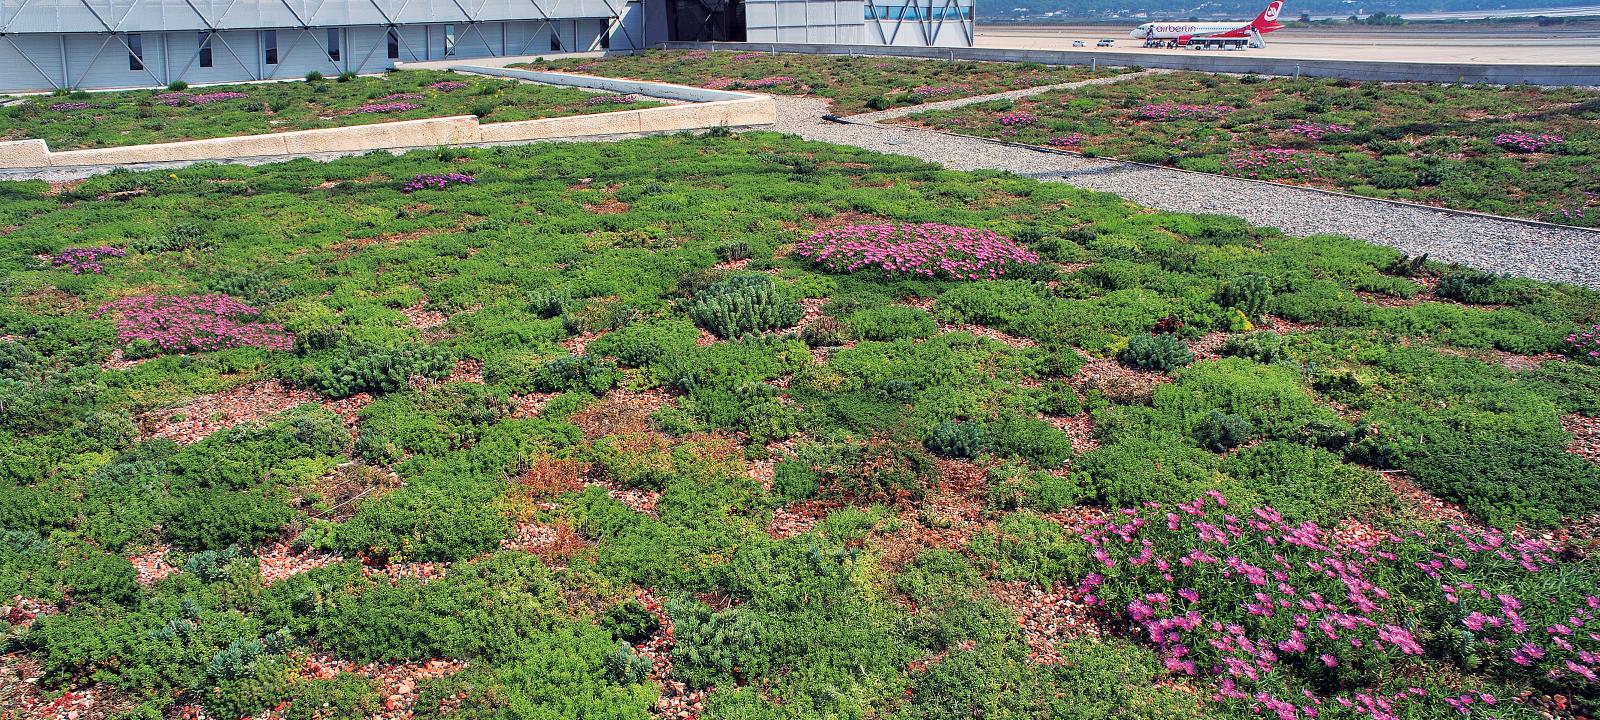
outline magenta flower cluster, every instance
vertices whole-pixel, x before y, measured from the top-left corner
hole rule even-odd
[[[1239,177],[1258,178],[1290,178],[1313,179],[1318,176],[1317,160],[1315,155],[1297,150],[1282,148],[1231,150],[1223,160],[1221,174]]]
[[[221,91],[212,93],[193,94],[185,92],[171,92],[156,94],[153,99],[168,106],[203,105],[224,101],[249,98],[248,94],[230,91]]]
[[[734,55],[731,59],[738,61],[757,59],[764,57],[767,54],[759,52],[748,52]]]
[[[607,94],[603,95],[598,95],[588,98],[585,102],[586,105],[593,106],[623,104],[630,104],[638,102],[638,98],[632,95],[612,94]]]
[[[1569,334],[1565,340],[1569,354],[1575,356],[1593,358],[1600,358],[1600,324],[1596,324],[1587,330],[1579,331]]]
[[[848,273],[866,269],[880,270],[888,275],[965,280],[1001,278],[1017,266],[1038,265],[1039,256],[1019,243],[987,230],[931,223],[898,225],[891,224],[855,225],[818,231],[796,246],[793,254],[810,260],[820,267],[833,272]]]
[[[1139,119],[1158,121],[1187,120],[1215,120],[1235,111],[1234,107],[1226,105],[1200,105],[1176,103],[1147,103],[1134,112],[1134,116]]]
[[[703,83],[702,86],[708,89],[719,90],[725,90],[731,88],[740,82],[732,78],[716,78]]]
[[[276,350],[289,350],[294,338],[278,324],[259,322],[259,310],[228,295],[206,294],[185,296],[143,295],[124,298],[102,306],[90,314],[96,318],[109,314],[116,315],[116,338],[124,344],[139,342],[150,343],[161,352],[199,352],[241,347],[258,347]]]
[[[1331,134],[1340,134],[1352,132],[1350,127],[1332,123],[1300,122],[1293,124],[1288,128],[1288,132],[1303,136],[1314,141],[1319,141],[1325,136]]]
[[[948,95],[958,92],[967,90],[969,87],[962,85],[957,85],[953,86],[920,86],[916,87],[912,90],[912,94],[919,97],[934,97]]]
[[[740,87],[751,89],[759,89],[772,87],[782,85],[793,84],[797,82],[797,78],[790,76],[771,76],[753,80],[738,83]]]
[[[48,109],[55,112],[62,112],[82,110],[90,108],[90,104],[86,102],[64,102],[50,105]]]
[[[1081,133],[1071,133],[1067,135],[1052,137],[1046,143],[1052,147],[1076,147],[1082,144],[1083,137]]]
[[[404,112],[418,108],[420,104],[409,102],[395,101],[391,102],[371,102],[363,104],[351,112],[364,114]]]
[[[1564,139],[1562,136],[1551,134],[1507,133],[1502,133],[1495,136],[1492,141],[1495,145],[1511,150],[1523,152],[1537,152],[1549,146],[1561,143]]]
[[[418,174],[402,185],[401,192],[407,194],[425,189],[431,189],[442,190],[454,184],[464,184],[469,185],[475,183],[475,177],[461,173],[451,172],[442,175],[432,174]]]
[[[1020,127],[1034,124],[1037,120],[1037,116],[1025,111],[1009,111],[997,116],[997,122],[1001,125],[1007,127]]]
[[[1469,631],[1487,669],[1574,685],[1595,683],[1600,652],[1600,599],[1592,588],[1559,594],[1540,590],[1520,598],[1514,588],[1550,570],[1556,550],[1540,541],[1453,524],[1437,534],[1334,531],[1309,522],[1292,523],[1269,506],[1231,511],[1226,496],[1212,490],[1204,497],[1167,509],[1156,503],[1110,515],[1082,534],[1089,546],[1092,571],[1080,578],[1075,591],[1081,601],[1122,615],[1155,647],[1168,672],[1213,680],[1213,701],[1244,705],[1254,713],[1284,720],[1353,715],[1392,720],[1408,715],[1403,705],[1426,698],[1430,691],[1417,687],[1359,689],[1363,677],[1406,678],[1427,669],[1426,644]],[[1326,696],[1292,679],[1298,672],[1346,679],[1322,684],[1350,689]],[[1444,700],[1455,708],[1496,704],[1494,695],[1476,691]]]
[[[74,274],[80,274],[87,272],[98,274],[104,273],[104,268],[98,259],[105,257],[123,257],[127,254],[124,249],[108,246],[96,246],[64,249],[51,258],[53,265],[59,267],[64,266]]]
[[[428,87],[437,91],[444,92],[451,92],[469,87],[470,83],[459,81],[441,81],[430,84]]]
[[[707,58],[709,56],[709,52],[704,50],[692,50],[685,53],[682,57],[682,59],[689,60],[699,60]]]

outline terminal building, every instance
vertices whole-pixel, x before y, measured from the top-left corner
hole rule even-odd
[[[939,46],[971,46],[974,0],[0,0],[0,92],[156,87],[182,80],[191,84],[301,78],[313,71],[326,75],[381,72],[399,62],[645,48],[672,41],[727,41]]]

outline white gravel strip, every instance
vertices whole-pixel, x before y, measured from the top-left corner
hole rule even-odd
[[[1090,86],[1115,83],[1148,75],[1168,73],[1173,71],[1165,69],[1149,69],[1140,71],[1099,78],[1026,88],[984,95],[960,98],[849,116],[852,121],[877,122],[901,117],[919,112],[950,109],[993,100],[1014,99],[1037,95],[1056,90],[1067,90]]]
[[[1600,288],[1600,231],[1538,226],[1490,218],[1470,216],[1225,177],[1038,151],[908,127],[834,123],[822,119],[826,105],[817,99],[778,97],[778,130],[814,140],[921,158],[956,170],[999,169],[1045,181],[1065,182],[1083,188],[1114,193],[1143,205],[1169,211],[1235,215],[1255,224],[1274,227],[1292,236],[1336,234],[1367,240],[1413,254],[1427,253],[1432,259],[1461,263],[1488,271]]]

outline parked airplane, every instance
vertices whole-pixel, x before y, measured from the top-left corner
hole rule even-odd
[[[1283,0],[1274,0],[1252,21],[1245,23],[1238,21],[1214,22],[1154,22],[1142,24],[1129,33],[1132,38],[1146,40],[1146,46],[1242,47],[1247,44],[1252,47],[1264,47],[1262,35],[1284,27],[1277,21],[1283,5]]]

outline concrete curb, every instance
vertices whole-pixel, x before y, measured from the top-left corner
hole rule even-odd
[[[1502,85],[1528,84],[1554,86],[1600,86],[1600,65],[1565,64],[1549,65],[1490,63],[1480,64],[1272,58],[1235,54],[1212,54],[1196,51],[1192,56],[1118,51],[1086,51],[991,48],[940,48],[841,44],[694,42],[670,42],[659,44],[662,48],[810,54],[919,57],[929,59],[1004,62],[1034,62],[1052,65],[1100,65],[1265,75],[1326,77],[1393,82],[1482,83]]]
[[[1373,197],[1346,192],[1259,179],[1209,173],[1181,168],[1103,156],[1087,156],[1080,152],[914,126],[871,122],[858,120],[853,117],[834,117],[832,122],[882,128],[891,128],[914,132],[925,132],[978,141],[1047,154],[1059,155],[1180,173],[1252,183],[1279,188],[1284,188],[1344,198],[1383,203],[1396,206],[1439,212],[1453,215],[1501,221],[1549,229],[1586,232],[1600,234],[1600,228],[1594,228],[1565,225],[1532,219],[1497,215],[1482,212],[1456,209],[1388,198]]]
[[[111,166],[174,162],[223,161],[241,158],[288,157],[317,154],[545,140],[566,137],[593,137],[775,124],[777,107],[770,96],[707,90],[663,83],[623,81],[588,76],[460,65],[454,70],[561,85],[684,100],[691,104],[502,123],[481,123],[475,115],[388,122],[357,126],[120,147],[51,152],[43,139],[0,142],[0,169],[15,170]]]

